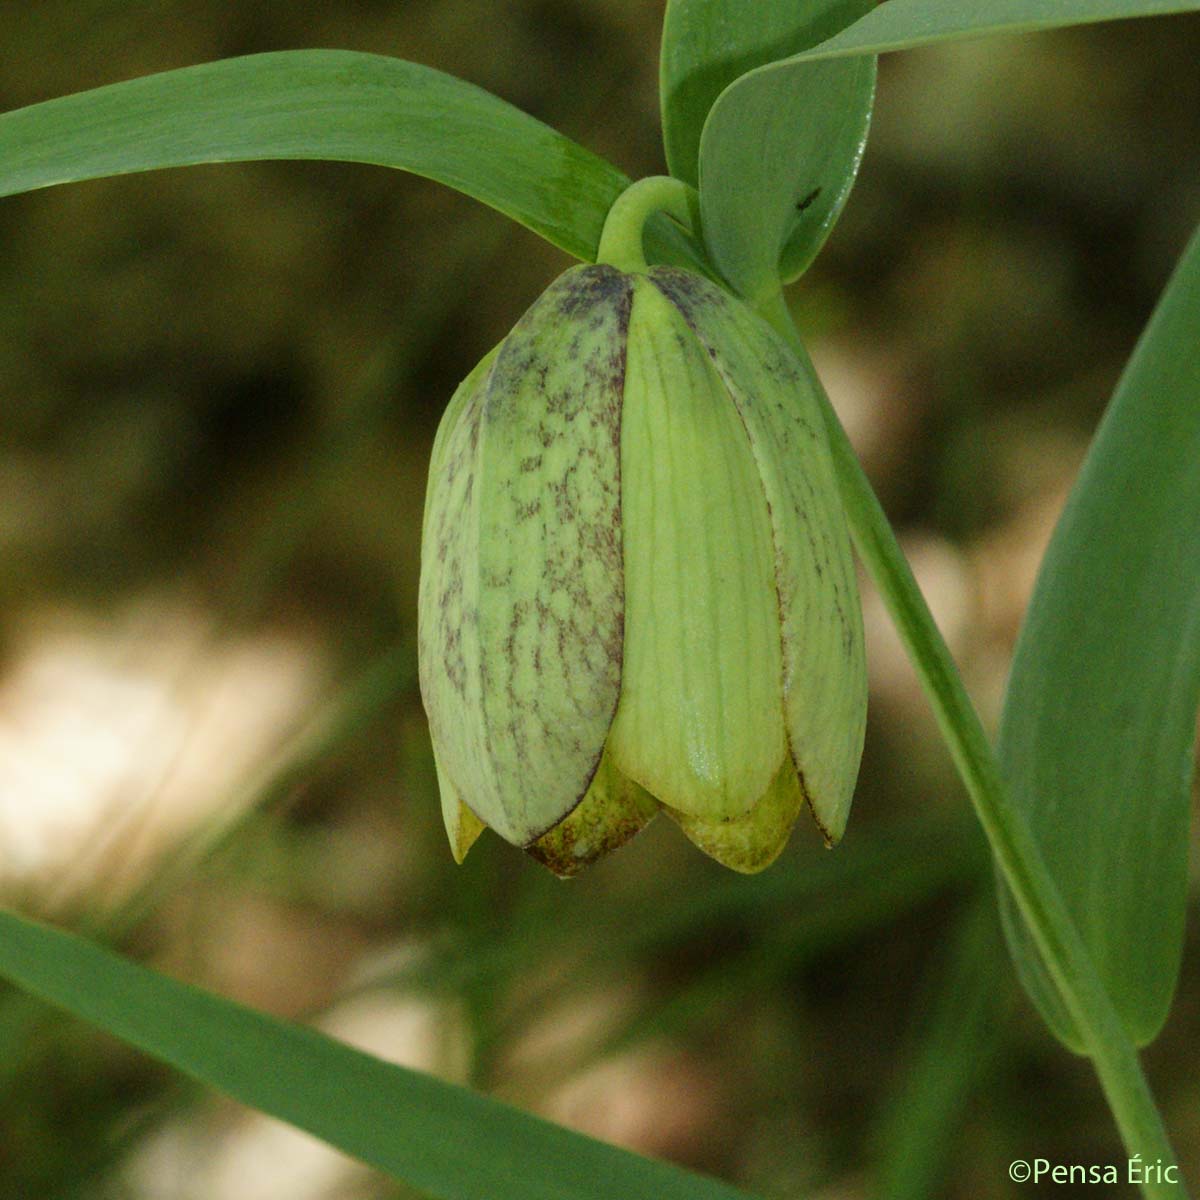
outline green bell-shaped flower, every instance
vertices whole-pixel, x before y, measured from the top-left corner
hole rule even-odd
[[[813,378],[778,334],[750,309],[698,275],[665,266],[630,273],[595,264],[561,275],[459,388],[444,416],[434,448],[424,522],[419,617],[420,676],[451,844],[459,862],[485,825],[565,876],[629,839],[661,808],[709,855],[739,871],[759,871],[780,853],[805,802],[831,844],[844,830],[861,753],[866,702],[862,628],[853,564]]]

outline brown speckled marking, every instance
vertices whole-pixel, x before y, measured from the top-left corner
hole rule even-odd
[[[620,422],[631,289],[628,278],[608,266],[574,268],[549,287],[502,344],[486,377],[456,415],[455,429],[447,436],[442,480],[431,480],[422,581],[422,688],[440,762],[470,808],[508,840],[524,846],[563,819],[583,798],[597,768],[619,695],[623,633],[623,588],[620,525]]]
[[[606,756],[601,761],[585,796],[576,808],[562,821],[525,847],[526,852],[562,878],[568,878],[578,873],[583,867],[627,843],[658,813],[659,805],[647,792],[612,766],[611,759]]]

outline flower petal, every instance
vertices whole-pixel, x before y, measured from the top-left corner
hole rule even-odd
[[[613,767],[611,756],[606,752],[584,799],[567,817],[526,848],[527,852],[562,878],[574,875],[585,866],[629,841],[658,813],[659,805],[646,791]]]
[[[512,843],[525,846],[567,815],[584,796],[597,769],[619,694],[622,644],[622,589],[620,518],[620,426],[629,282],[610,267],[581,267],[565,273],[539,299],[502,343],[487,371],[472,373],[444,419],[451,422],[431,478],[422,561],[420,639],[422,692],[439,761],[461,796],[476,815]]]
[[[443,819],[455,862],[461,865],[470,849],[482,832],[485,826],[461,800],[455,788],[434,757],[440,793]]]
[[[866,718],[866,677],[861,612],[848,533],[816,393],[819,383],[779,336],[751,310],[692,273],[664,268],[653,272],[654,282],[671,298],[708,351],[745,424],[773,523],[777,585],[783,640],[783,690],[789,745],[806,795],[825,837],[835,842],[844,831],[861,757]]]
[[[702,818],[725,819],[746,813],[764,793],[787,755],[782,706],[781,646],[770,519],[745,430],[718,374],[674,307],[643,276],[637,282],[630,324],[622,445],[623,516],[626,622],[621,698],[608,743],[616,766],[673,809]]]
[[[770,865],[782,852],[805,801],[795,769],[789,759],[785,761],[767,791],[746,815],[725,821],[708,819],[665,809],[693,843],[711,857],[725,866],[743,873],[755,873]]]

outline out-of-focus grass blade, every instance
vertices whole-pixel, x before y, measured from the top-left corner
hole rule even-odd
[[[856,843],[854,856],[839,860],[836,855],[803,864],[802,878],[814,877],[810,887],[798,886],[792,892],[768,890],[761,903],[746,906],[743,916],[751,923],[733,938],[739,924],[721,919],[737,914],[728,902],[736,898],[736,892],[720,897],[708,921],[694,928],[670,917],[658,927],[662,946],[667,950],[703,935],[707,924],[722,944],[739,946],[676,987],[671,997],[639,1012],[605,1049],[612,1051],[698,1022],[715,1031],[722,1021],[735,1021],[745,996],[777,994],[795,974],[820,958],[897,922],[936,897],[964,885],[977,893],[987,876],[990,855],[975,822],[905,819],[874,829]],[[603,961],[610,974],[622,964],[619,951]],[[929,846],[938,846],[936,862],[931,860]],[[686,904],[677,915],[689,916]],[[588,962],[580,964],[586,978]]]
[[[379,1060],[307,1028],[286,1023],[143,968],[76,936],[0,910],[0,974],[36,995],[75,1014],[236,1099],[300,1127],[369,1164],[441,1200],[605,1200],[615,1196],[637,1200],[746,1200],[746,1194],[713,1180],[600,1143],[467,1090]]]
[[[982,886],[960,921],[945,961],[938,963],[927,997],[919,997],[915,1009],[922,1015],[900,1085],[887,1102],[876,1136],[879,1160],[876,1183],[871,1194],[881,1200],[922,1200],[940,1193],[944,1172],[952,1160],[956,1135],[971,1095],[995,1058],[1000,1042],[1000,1019],[1013,991],[1004,973],[1000,928],[989,892]]]
[[[403,642],[374,657],[352,680],[322,703],[279,749],[236,789],[209,821],[199,829],[113,909],[91,917],[86,933],[116,943],[125,938],[203,863],[232,842],[251,820],[282,800],[316,771],[318,766],[379,717],[386,706],[415,685],[415,649]],[[4,1045],[0,1026],[0,1048]]]
[[[1004,709],[999,750],[1011,800],[1020,807],[1133,1040],[1142,1045],[1157,1035],[1169,1009],[1179,965],[1184,928],[1190,788],[1200,680],[1200,231],[1196,232],[1124,373],[1046,555],[1018,645]],[[1023,982],[1056,1034],[1076,1050],[1082,1045],[1011,902],[1004,896],[1005,930]]]
[[[779,96],[775,86],[754,93],[754,103],[726,112],[725,123],[742,152],[730,166],[730,184],[737,185],[730,203],[737,203],[741,193],[760,190],[766,184],[758,176],[783,174],[790,207],[782,234],[783,247],[772,247],[768,255],[773,273],[782,257],[784,277],[793,279],[812,260],[839,213],[861,157],[874,92],[870,82],[863,86],[861,64],[843,64],[824,73],[836,77],[835,96],[818,93],[816,105],[804,84],[785,81]],[[746,72],[816,45],[868,12],[875,0],[668,0],[661,49],[660,86],[664,146],[671,173],[693,185],[699,182],[701,134],[708,113],[724,89]],[[768,135],[760,122],[764,107],[779,127]]]
[[[629,182],[620,171],[556,131],[482,89],[427,67],[386,56],[338,50],[302,50],[251,55],[152,75],[45,102],[0,115],[0,196],[66,182],[196,163],[261,159],[330,159],[370,163],[405,170],[440,181],[494,207],[580,259],[592,258],[608,208]]]

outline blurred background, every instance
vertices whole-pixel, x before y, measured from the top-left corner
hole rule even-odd
[[[375,167],[276,163],[202,167],[61,187],[0,202],[0,899],[89,933],[158,968],[625,1145],[718,1174],[771,1198],[1002,1197],[1029,1194],[1005,1175],[1012,1158],[1119,1164],[1124,1158],[1089,1065],[1055,1044],[1017,987],[995,929],[987,857],[933,721],[875,595],[865,587],[872,710],[854,817],[842,847],[828,853],[803,819],[781,862],[752,880],[723,873],[662,820],[613,858],[566,885],[488,834],[457,869],[445,843],[415,672],[414,638],[420,519],[430,441],[451,390],[568,260],[506,220],[436,185]],[[1178,17],[906,53],[882,61],[876,120],[859,182],[825,252],[791,295],[813,353],[987,722],[996,722],[1011,648],[1046,540],[1110,391],[1200,211],[1200,18]],[[216,57],[287,48],[342,47],[418,59],[496,91],[638,175],[661,172],[656,86],[660,4],[634,0],[436,0],[219,4],[212,0],[45,0],[0,11],[0,109]],[[0,1200],[362,1200],[410,1195],[312,1140],[196,1088],[124,1047],[13,992],[0,991]],[[1193,919],[1178,1003],[1147,1064],[1186,1172],[1200,1179],[1200,948]]]

